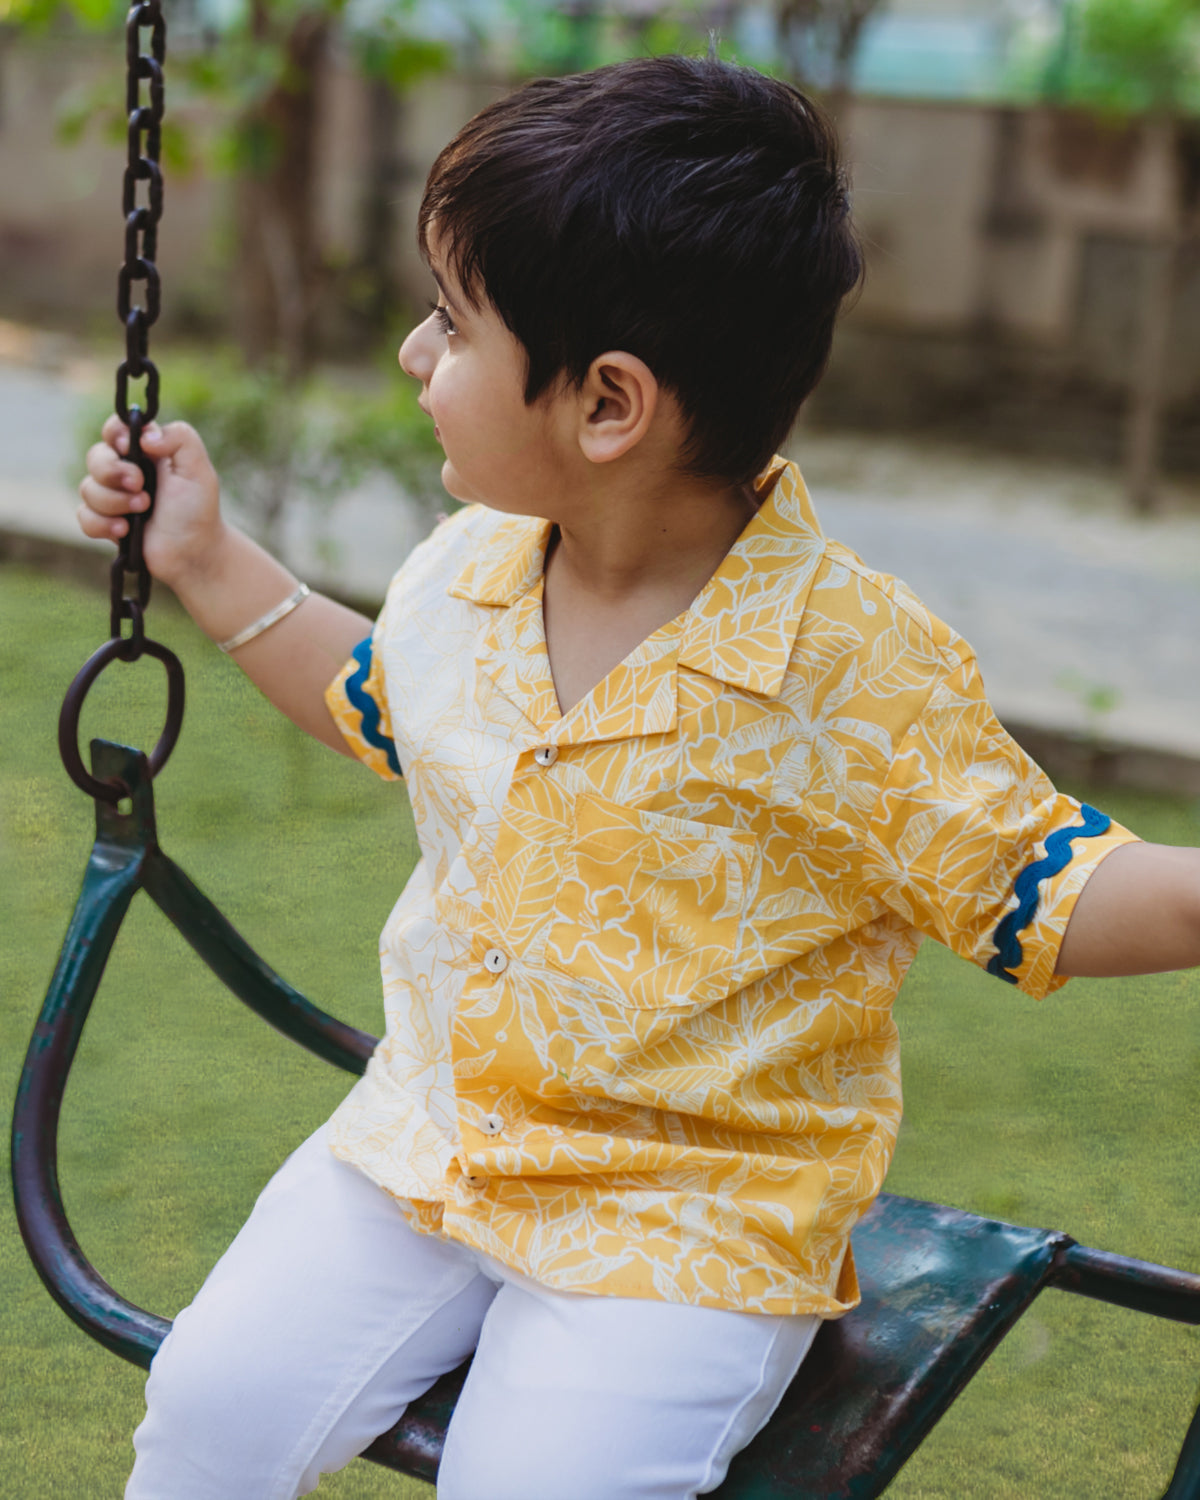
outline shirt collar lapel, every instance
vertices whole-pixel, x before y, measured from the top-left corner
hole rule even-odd
[[[449,594],[493,609],[480,641],[479,664],[501,692],[519,709],[537,734],[560,743],[581,743],[666,733],[674,728],[677,716],[677,665],[682,665],[724,683],[770,697],[778,697],[825,542],[797,467],[779,458],[755,482],[763,499],[759,510],[687,612],[646,640],[566,716],[560,716],[546,650],[542,617],[542,576],[551,523],[535,518],[509,517],[449,586]]]
[[[759,510],[686,614],[678,657],[680,664],[723,682],[770,698],[779,696],[816,572],[826,544],[797,466],[779,458],[757,479],[756,490],[764,496]]]
[[[531,743],[544,738],[559,716],[545,645],[541,609],[541,586],[545,553],[551,530],[550,523],[535,517],[503,517],[477,552],[448,587],[450,596],[491,608],[479,639],[477,658],[480,668],[530,725]]]
[[[526,595],[541,580],[545,555],[552,527],[550,522],[534,517],[506,517],[449,586],[448,593],[454,597],[485,605],[510,606]]]
[[[524,517],[507,519],[449,586],[450,595],[493,608],[480,638],[478,663],[495,685],[520,711],[537,737],[563,744],[612,740],[670,732],[676,721],[676,661],[679,633],[678,624],[654,633],[564,717],[560,715],[546,650],[542,612],[542,582],[545,553],[551,530],[550,522]]]

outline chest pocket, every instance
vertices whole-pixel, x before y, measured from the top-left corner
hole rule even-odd
[[[744,911],[756,853],[754,835],[626,807],[594,796],[582,796],[576,804],[573,842],[568,853],[545,957],[549,965],[586,982],[599,983],[630,1005],[641,1007],[696,1007],[722,998],[735,988]]]

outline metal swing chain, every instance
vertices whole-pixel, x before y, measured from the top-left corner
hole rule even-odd
[[[141,434],[158,412],[159,374],[148,354],[149,330],[160,312],[160,278],[156,265],[157,227],[162,215],[163,183],[159,162],[164,99],[165,24],[159,0],[143,0],[129,11],[126,26],[126,103],[128,153],[122,191],[122,210],[125,222],[125,257],[118,276],[118,315],[125,330],[126,356],[117,370],[115,411],[130,429],[129,459],[140,466],[152,509],[156,491],[156,467],[141,451]],[[148,511],[129,516],[129,530],[121,540],[111,574],[111,635],[119,638],[124,618],[131,621],[130,643],[139,645],[144,638],[143,614],[152,584],[142,556],[142,540]],[[128,405],[129,380],[146,378],[145,407]],[[145,281],[145,305],[132,305],[133,283]],[[141,52],[141,30],[150,27],[150,56]],[[138,205],[138,184],[148,183],[148,203]],[[133,597],[125,594],[125,578],[130,574],[137,579]],[[149,106],[141,104],[141,81],[149,82]]]
[[[150,598],[151,578],[143,557],[143,534],[156,498],[157,471],[154,462],[141,450],[142,433],[158,414],[159,372],[148,356],[149,330],[160,313],[161,287],[156,263],[158,226],[163,209],[163,182],[160,164],[166,25],[159,0],[141,0],[128,11],[126,26],[126,104],[128,152],[122,190],[125,257],[118,276],[117,313],[125,332],[125,357],[117,369],[115,410],[129,430],[129,460],[139,465],[150,504],[146,511],[128,515],[128,527],[110,571],[110,639],[88,660],[66,693],[59,723],[59,747],[66,770],[76,784],[94,798],[114,804],[128,793],[122,783],[99,781],[86,770],[78,749],[78,724],[83,701],[96,676],[113,660],[132,662],[150,654],[163,662],[168,677],[168,704],[165,728],[149,760],[152,775],[160,770],[174,747],[182,721],[185,688],[182,667],[174,653],[145,635],[144,613]],[[144,404],[129,404],[129,381],[145,378]],[[134,283],[145,282],[144,304],[134,304]],[[142,52],[142,31],[149,29],[150,53]],[[138,203],[139,183],[146,183],[146,202]],[[142,83],[148,84],[148,103],[142,103]],[[122,633],[126,619],[131,623],[128,636]]]

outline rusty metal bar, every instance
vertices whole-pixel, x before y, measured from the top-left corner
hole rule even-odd
[[[142,883],[145,890],[225,986],[269,1024],[316,1055],[346,1071],[361,1075],[378,1039],[340,1021],[318,1008],[265,963],[181,869],[159,850],[146,860]]]
[[[1145,1313],[1194,1325],[1200,1324],[1200,1275],[1169,1268],[1072,1243],[1057,1254],[1046,1283],[1050,1286]]]

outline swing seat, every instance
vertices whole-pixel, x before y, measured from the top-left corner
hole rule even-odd
[[[1064,1233],[1014,1226],[934,1204],[883,1193],[852,1234],[862,1304],[841,1320],[826,1323],[768,1427],[734,1460],[719,1494],[725,1500],[867,1500],[880,1494],[1041,1289],[1050,1286],[1185,1323],[1200,1324],[1200,1276],[1081,1247]],[[121,782],[130,793],[129,810],[97,801],[97,834],[81,893],[22,1072],[13,1119],[12,1164],[16,1216],[31,1259],[54,1299],[87,1334],[126,1360],[146,1367],[171,1325],[120,1296],[91,1266],[66,1220],[57,1177],[57,1125],[67,1075],[111,948],[133,896],[143,889],[231,991],[276,1028],[349,1073],[362,1073],[376,1040],[323,1013],[266,965],[158,845],[149,764],[136,750],[96,740],[92,745],[94,776]],[[447,1428],[465,1377],[465,1366],[436,1382],[364,1456],[430,1482],[435,1479]],[[1200,1412],[1188,1428],[1172,1482],[1161,1500],[1200,1500]]]
[[[827,1322],[767,1428],[733,1462],[718,1495],[724,1500],[865,1500],[880,1495],[1041,1289],[1047,1284],[1182,1321],[1200,1322],[1200,1278],[1079,1246],[1065,1233],[1020,1227],[927,1202],[882,1193],[852,1236],[862,1298],[860,1306],[840,1320]],[[450,1416],[469,1367],[465,1366],[441,1379],[365,1454],[376,1462],[434,1481]],[[1200,1424],[1194,1421],[1166,1500],[1196,1500],[1200,1495]]]
[[[852,1235],[863,1302],[845,1318],[824,1323],[801,1370],[767,1428],[734,1461],[719,1495],[732,1500],[772,1500],[847,1497],[860,1500],[879,1495],[1052,1274],[1057,1259],[1073,1242],[1064,1234],[1012,1226],[921,1201],[882,1194]],[[447,1425],[466,1372],[466,1366],[441,1379],[366,1455],[379,1462],[434,1480]]]

